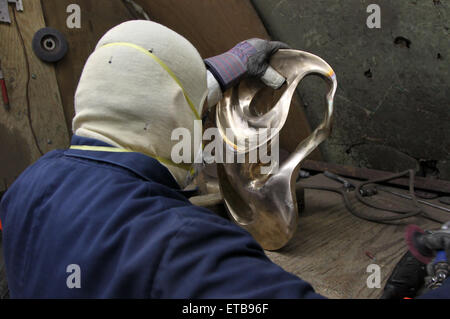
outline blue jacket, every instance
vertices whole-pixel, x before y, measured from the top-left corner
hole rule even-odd
[[[191,205],[167,169],[154,159],[138,153],[68,149],[50,152],[26,170],[6,193],[0,205],[0,218],[3,225],[4,255],[11,298],[264,298],[320,298],[308,283],[285,271],[268,259],[261,248],[245,230],[205,209]],[[111,147],[100,141],[74,136],[71,145]],[[447,287],[433,291],[430,297],[449,297],[450,285],[447,279]]]
[[[312,298],[319,297],[309,284],[286,272],[268,259],[261,248],[245,230],[205,209],[191,205],[168,170],[155,160],[142,154],[70,149],[53,151],[45,155],[22,174],[4,196],[0,208],[0,218],[3,225],[4,256],[11,298]],[[74,136],[71,145],[110,146],[100,141]],[[80,287],[74,286],[79,281]]]

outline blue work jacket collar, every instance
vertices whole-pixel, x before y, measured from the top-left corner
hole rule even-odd
[[[63,153],[67,156],[87,159],[112,164],[128,170],[134,173],[145,180],[159,183],[179,191],[188,197],[192,192],[181,191],[178,184],[167,168],[162,165],[155,159],[141,153],[133,152],[114,152],[89,150],[69,149]],[[104,142],[94,139],[74,135],[71,142],[72,146],[89,146],[114,147]]]

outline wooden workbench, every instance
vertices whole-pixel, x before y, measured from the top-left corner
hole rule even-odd
[[[317,292],[329,298],[380,298],[386,281],[397,263],[407,250],[405,245],[404,236],[405,226],[382,225],[366,221],[353,216],[346,209],[340,195],[336,193],[312,190],[305,190],[305,210],[301,213],[298,231],[289,244],[278,252],[267,252],[269,258],[286,270],[311,283]],[[372,200],[398,208],[412,207],[412,202],[381,192]],[[367,284],[367,278],[371,273],[367,273],[367,267],[371,264],[378,264],[381,269],[381,288],[368,289]],[[307,179],[307,183],[323,186],[340,186],[340,184],[331,180],[320,174]],[[416,224],[425,229],[439,228],[439,224],[427,220],[423,218],[411,218],[407,222]],[[383,212],[368,208],[352,197],[352,202],[355,208],[365,213],[372,214],[383,214]],[[449,215],[436,209],[426,207],[426,211],[442,220],[449,219]],[[368,257],[366,252],[373,256],[375,261]],[[407,191],[396,189],[396,191],[405,193]]]

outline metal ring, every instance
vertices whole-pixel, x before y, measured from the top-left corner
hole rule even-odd
[[[68,45],[67,41],[62,33],[55,29],[48,27],[40,29],[36,32],[33,38],[32,42],[32,46],[33,50],[37,57],[43,61],[53,63],[61,60],[66,54],[68,49]]]

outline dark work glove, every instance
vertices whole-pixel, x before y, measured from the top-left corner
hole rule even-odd
[[[265,40],[254,38],[239,43],[229,51],[220,55],[206,59],[205,63],[210,71],[219,83],[222,90],[224,91],[235,85],[244,74],[255,77],[259,77],[268,85],[276,89],[280,87],[285,81],[284,77],[269,66],[270,57],[280,49],[287,49],[291,47],[282,42]]]
[[[424,280],[426,275],[426,265],[419,261],[408,251],[401,259],[394,269],[385,286],[381,299],[392,299],[415,298],[424,284]]]

